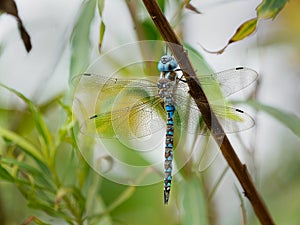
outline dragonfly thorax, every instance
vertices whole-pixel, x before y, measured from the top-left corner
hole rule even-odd
[[[165,56],[162,56],[158,64],[158,68],[161,73],[160,74],[160,79],[158,82],[158,93],[160,97],[164,100],[165,104],[175,104],[174,94],[178,81],[178,73],[175,69],[179,66],[178,65],[176,61],[172,56],[168,55],[163,55]]]
[[[165,103],[173,104],[175,103],[174,94],[176,87],[176,80],[174,81],[172,81],[166,78],[161,78],[158,82],[158,95],[163,99]]]

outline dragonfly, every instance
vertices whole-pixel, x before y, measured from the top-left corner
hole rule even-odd
[[[201,115],[197,106],[193,99],[188,94],[189,89],[177,62],[172,55],[165,55],[160,58],[157,66],[160,76],[158,80],[142,79],[131,79],[111,77],[88,73],[83,74],[81,78],[87,91],[91,86],[95,87],[99,87],[99,106],[94,108],[95,112],[89,117],[81,128],[84,133],[89,132],[89,127],[93,125],[96,136],[102,138],[124,138],[130,140],[150,135],[165,128],[164,171],[164,203],[168,204],[171,189],[174,140],[174,132],[178,129],[186,129],[189,133],[204,134],[208,132],[201,120]],[[212,83],[217,83],[222,91],[224,98],[243,89],[257,80],[258,76],[257,71],[244,67],[239,67],[216,73],[200,76],[200,84],[209,88]],[[250,128],[254,125],[254,119],[242,110],[229,106],[226,104],[217,105],[212,104],[211,106],[224,129],[226,133],[238,132]],[[114,103],[112,107],[112,100]]]

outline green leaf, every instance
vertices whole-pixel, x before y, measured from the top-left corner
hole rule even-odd
[[[191,46],[185,43],[184,47],[188,50],[189,58],[190,59],[194,69],[196,72],[199,79],[200,83],[203,82],[202,84],[206,82],[207,83],[207,79],[203,79],[203,76],[211,74],[214,72],[210,65],[206,62],[203,56],[196,50]],[[206,95],[209,101],[209,102],[213,102],[214,100],[218,99],[218,101],[225,101],[225,99],[218,83],[211,80],[208,81],[208,82],[212,82],[208,84],[210,85],[203,85],[203,88]]]
[[[226,166],[223,170],[223,171],[216,180],[216,181],[210,192],[208,199],[210,201],[214,196],[218,188],[225,177],[225,176],[227,173],[230,167],[228,166]]]
[[[98,48],[100,53],[101,51],[103,41],[106,28],[106,26],[104,22],[103,21],[103,13],[105,0],[98,0],[98,10],[101,21],[99,29],[99,39]]]
[[[30,199],[30,201],[28,203],[28,207],[35,209],[40,210],[48,214],[48,215],[60,218],[64,218],[67,219],[66,217],[67,215],[62,212],[55,209],[54,209],[53,205],[50,204],[52,203],[47,204],[37,199]]]
[[[72,130],[76,123],[73,119],[72,112],[72,110],[70,106],[65,104],[61,101],[59,100],[58,102],[59,104],[66,114],[66,118],[64,124],[61,125],[58,132],[59,133],[59,137],[60,138],[56,139],[55,146],[55,148],[58,148],[60,144],[64,141],[66,141],[66,138],[70,131],[71,130]],[[72,144],[75,143],[75,139],[74,141],[70,143]]]
[[[77,20],[76,24],[73,30],[71,43],[72,47],[72,51],[70,69],[70,81],[72,78],[72,76],[77,75],[84,72],[89,64],[90,52],[91,48],[90,35],[91,24],[95,14],[96,0],[83,1],[84,2],[81,8],[82,9],[80,15]]]
[[[11,141],[23,149],[27,154],[31,156],[37,161],[42,162],[42,156],[38,149],[30,142],[21,136],[11,131],[4,129],[0,127],[0,136],[7,139]]]
[[[105,0],[97,0],[99,14],[102,19],[102,17],[105,4]]]
[[[197,74],[207,75],[212,73],[214,72],[212,68],[206,61],[202,55],[197,50],[187,43],[184,43],[184,47],[187,49],[189,57]]]
[[[260,5],[256,8],[258,18],[261,19],[274,19],[283,8],[285,4],[286,4],[288,0],[263,0]]]
[[[141,26],[143,30],[143,34],[145,39],[150,40],[160,40],[161,38],[161,36],[156,28],[154,24],[151,19],[146,19],[145,21],[141,22]]]
[[[0,162],[2,163],[0,164],[5,164],[9,166],[11,165],[18,166],[21,170],[25,171],[29,174],[34,178],[34,182],[40,186],[38,187],[44,187],[44,189],[51,190],[53,193],[54,191],[54,184],[50,181],[53,181],[49,179],[51,178],[50,173],[49,171],[45,173],[45,171],[41,171],[34,167],[24,162],[16,160],[17,159],[1,158]]]
[[[158,3],[163,13],[164,11],[165,13],[165,0],[158,0]]]
[[[21,93],[14,89],[6,86],[6,85],[0,83],[0,86],[15,94],[25,102],[29,108],[29,109],[33,115],[33,116],[37,130],[42,137],[44,142],[44,145],[51,153],[51,149],[53,149],[53,144],[52,137],[50,131],[47,126],[39,111],[32,101],[26,97]],[[5,132],[11,136],[12,134],[12,132]],[[30,147],[32,153],[33,149],[34,148]],[[37,156],[36,151],[34,155]],[[18,139],[19,141],[21,137],[19,137]],[[15,137],[16,139],[16,135],[14,135]]]
[[[13,176],[11,176],[9,172],[4,168],[1,166],[1,163],[0,166],[0,179],[5,180],[10,182],[14,182],[14,180]]]
[[[77,205],[77,209],[80,209],[80,213],[81,212],[83,213],[85,209],[86,202],[85,201],[85,196],[83,196],[81,190],[75,187],[72,187],[71,189],[71,193],[74,198],[76,201]]]
[[[100,24],[99,35],[99,41],[98,46],[99,52],[101,52],[102,46],[103,41],[106,27],[103,21],[102,20]]]
[[[271,116],[280,122],[285,126],[290,129],[293,133],[299,137],[300,137],[300,118],[295,115],[276,108],[266,105],[263,104],[256,101],[250,101],[245,103],[247,104],[258,110],[263,111]]]
[[[183,209],[186,209],[185,212],[183,219],[183,225],[199,224],[204,225],[209,225],[208,220],[207,207],[206,200],[205,202],[206,197],[203,193],[203,186],[201,183],[200,179],[196,177],[193,177],[188,180],[184,182],[183,189],[183,197],[184,195],[183,204]]]

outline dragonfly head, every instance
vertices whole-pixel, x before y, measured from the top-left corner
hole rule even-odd
[[[165,55],[161,57],[159,62],[158,65],[158,70],[161,72],[167,72],[175,70],[178,66],[178,65],[176,61],[172,56],[168,55]]]

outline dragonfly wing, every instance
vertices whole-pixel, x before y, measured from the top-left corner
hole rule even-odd
[[[226,133],[233,133],[243,131],[248,129],[254,126],[255,123],[253,118],[245,112],[243,110],[232,107],[224,106],[218,106],[212,105],[213,110],[215,113],[218,119],[223,128]],[[212,123],[213,127],[214,123]]]
[[[110,93],[115,93],[121,90],[121,89],[125,89],[129,88],[134,90],[135,89],[141,89],[145,90],[149,92],[149,95],[156,95],[157,93],[157,82],[151,81],[152,80],[140,79],[125,79],[113,77],[110,77],[94,74],[85,73],[74,78],[74,81],[71,83],[76,83],[77,86],[78,84],[78,88],[85,89],[87,92],[91,89],[95,88],[99,89],[99,92]]]
[[[211,105],[212,108],[223,128],[226,133],[233,133],[241,131],[246,130],[254,126],[254,122],[253,118],[242,110],[224,105]],[[194,133],[207,134],[209,133],[208,129],[205,124],[197,106],[193,99],[189,97],[189,98],[183,96],[177,95],[176,98],[176,108],[179,113],[181,121],[181,126],[185,128],[190,133]],[[212,120],[212,127],[214,123]]]
[[[228,96],[252,84],[258,77],[257,72],[251,69],[242,67],[238,67],[238,68],[226,70],[215,74],[203,76],[200,77],[200,83],[207,88],[214,88],[214,84],[218,83],[222,91],[224,96]],[[194,133],[197,129],[199,133],[203,134],[207,133],[207,129],[196,104],[191,98],[188,93],[189,89],[186,83],[182,82],[179,82],[176,94],[176,106],[181,118],[186,118],[181,121],[181,127],[187,128],[188,132]],[[223,127],[226,133],[232,133],[241,131],[250,128],[254,125],[254,121],[248,114],[241,110],[231,107],[226,106],[226,101],[218,101],[218,105],[211,105],[219,121]]]
[[[164,128],[165,118],[163,118],[165,114],[163,106],[161,103],[161,99],[157,97],[148,97],[148,99],[142,99],[141,101],[137,102],[130,107],[128,107],[104,113],[96,114],[90,117],[83,125],[81,130],[85,133],[92,133],[98,137],[109,138],[120,138],[133,139],[142,137],[150,135]]]
[[[197,133],[197,130],[199,126],[199,118],[201,118],[201,115],[197,109],[197,107],[194,101],[187,92],[188,88],[186,84],[181,84],[180,88],[176,89],[175,100],[176,114],[174,124],[175,122],[175,127],[179,127],[176,129],[182,129],[183,131],[187,131],[190,133]]]
[[[257,80],[258,76],[257,72],[251,69],[244,67],[238,67],[236,68],[227,70],[213,74],[210,75],[200,76],[200,81],[202,85],[209,85],[213,83],[211,82],[217,82],[219,85],[221,89],[224,96],[226,97],[241,90],[245,88]]]

